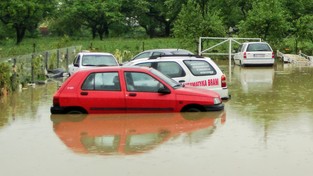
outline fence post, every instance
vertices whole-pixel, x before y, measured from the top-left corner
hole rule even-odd
[[[146,50],[145,49],[145,44],[146,43],[142,42],[142,51]]]
[[[68,72],[69,58],[69,48],[67,48],[66,51],[66,58],[65,56],[66,62],[66,67],[65,65],[66,68],[67,73]]]
[[[31,80],[32,82],[30,83],[34,83],[34,62],[33,64],[34,60],[33,62],[34,56],[36,54],[33,53],[31,57]]]
[[[36,51],[36,43],[33,43],[33,53],[37,52]]]
[[[48,70],[48,64],[49,52],[47,50],[45,53],[45,69]]]
[[[57,50],[57,68],[59,68],[60,56],[60,52],[58,48]]]

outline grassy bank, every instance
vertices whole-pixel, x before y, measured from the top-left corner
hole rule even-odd
[[[93,40],[87,39],[75,39],[68,37],[56,38],[52,38],[47,38],[26,39],[19,45],[15,45],[14,40],[8,40],[0,42],[0,58],[5,58],[18,55],[22,55],[31,53],[36,52],[44,51],[58,48],[62,48],[72,46],[82,46],[82,50],[89,50],[114,53],[118,52],[123,53],[127,52],[128,53],[124,59],[128,59],[134,55],[142,51],[147,49],[160,48],[183,48],[177,39],[169,38],[143,39],[131,39],[113,38],[105,39],[101,41],[97,39]],[[193,51],[196,51],[196,48],[184,48]]]

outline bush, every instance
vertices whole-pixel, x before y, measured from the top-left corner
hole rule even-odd
[[[33,73],[36,81],[37,80],[44,80],[46,79],[44,69],[43,56],[41,55],[37,55],[37,56],[33,58],[32,67],[33,65]]]
[[[0,90],[0,95],[2,95],[4,91],[10,91],[11,89],[11,79],[10,81],[11,75],[11,69],[10,64],[6,63],[0,63],[0,88],[1,92]]]
[[[0,63],[0,88],[3,88],[7,86],[8,84],[9,86],[11,71],[10,65],[7,63]]]
[[[120,64],[121,63],[122,63],[128,60],[133,57],[132,53],[130,51],[126,50],[123,51],[123,52],[118,49],[116,49],[114,53],[114,55]]]

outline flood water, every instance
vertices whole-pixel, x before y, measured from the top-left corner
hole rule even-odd
[[[49,111],[52,101],[52,95],[61,83],[57,81],[51,81],[47,84],[29,88],[8,97],[2,97],[0,104],[0,172],[2,176],[51,176],[62,175],[84,176],[88,175],[137,176],[147,175],[152,176],[177,176],[204,175],[225,176],[229,175],[244,176],[311,176],[313,171],[313,103],[312,82],[313,67],[292,65],[279,63],[273,67],[255,67],[243,68],[236,66],[229,67],[227,62],[217,62],[229,78],[228,85],[232,97],[230,101],[225,101],[225,110],[221,112],[213,112],[197,114],[172,113],[166,114],[132,114],[69,116],[52,116]]]

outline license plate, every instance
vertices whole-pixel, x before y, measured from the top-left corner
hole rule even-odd
[[[264,57],[266,55],[262,54],[254,54],[254,57]]]

